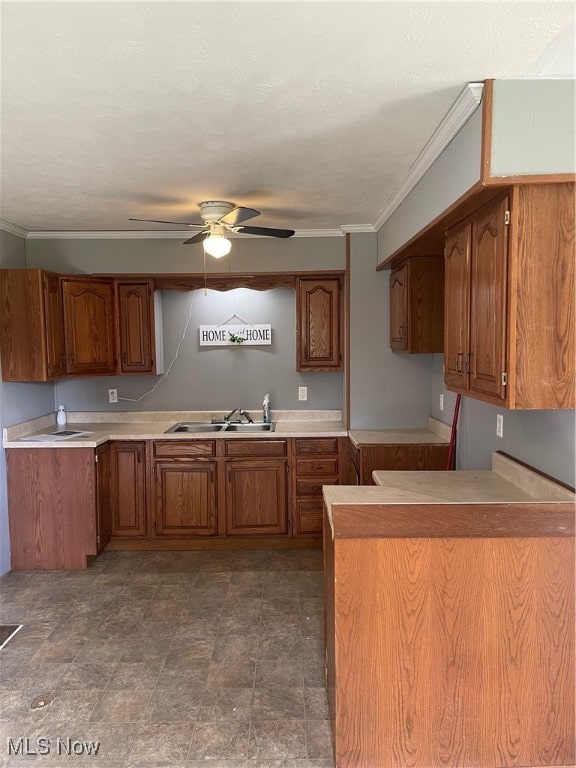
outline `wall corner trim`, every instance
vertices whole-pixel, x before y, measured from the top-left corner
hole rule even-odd
[[[401,204],[416,185],[477,108],[481,102],[484,82],[474,82],[467,85],[440,124],[424,148],[410,168],[404,179],[388,200],[385,207],[375,222],[375,227],[378,231]]]

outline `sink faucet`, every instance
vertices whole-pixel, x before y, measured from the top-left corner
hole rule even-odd
[[[224,421],[229,422],[232,416],[238,411],[239,417],[239,422],[243,416],[247,419],[248,423],[253,423],[253,420],[247,412],[243,409],[239,408],[234,408],[231,412],[224,416]]]

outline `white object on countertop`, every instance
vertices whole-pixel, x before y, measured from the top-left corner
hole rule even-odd
[[[65,425],[67,422],[67,416],[64,405],[60,405],[58,409],[57,417],[56,420],[58,425]]]
[[[270,394],[265,394],[263,401],[263,423],[271,423],[270,398]]]

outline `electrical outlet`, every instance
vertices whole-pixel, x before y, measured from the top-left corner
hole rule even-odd
[[[444,409],[444,396],[445,395],[441,394],[439,396],[439,408],[442,412]]]
[[[307,387],[299,387],[298,390],[298,399],[301,401],[306,401],[307,399]]]
[[[109,398],[109,402],[112,403],[116,403],[118,402],[118,398],[117,389],[110,389],[108,390]]]
[[[499,438],[503,438],[503,415],[501,414],[497,414],[496,419],[496,433]]]

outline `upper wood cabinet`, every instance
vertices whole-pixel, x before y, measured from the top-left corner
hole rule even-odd
[[[574,183],[520,185],[485,206],[448,232],[445,253],[445,291],[447,311],[445,327],[445,380],[446,388],[513,409],[567,409],[575,407],[574,339]]]
[[[342,297],[342,282],[339,277],[323,279],[298,278],[296,288],[297,312],[297,371],[328,371],[343,370],[342,354],[342,328],[343,320]]]
[[[117,280],[115,284],[117,305],[118,348],[120,353],[119,368],[120,374],[155,374],[161,372],[162,368],[157,342],[162,340],[156,338],[155,319],[158,314],[158,306],[155,307],[153,284],[152,280],[143,280],[131,281]]]
[[[7,381],[44,381],[65,376],[65,357],[62,297],[58,275],[38,269],[0,269],[0,349],[2,369],[2,380]]]
[[[444,295],[444,267],[442,257],[425,256],[411,258],[393,270],[390,277],[390,344],[393,351],[412,353],[434,353],[443,351]]]
[[[64,318],[66,353],[66,370],[68,374],[111,375],[116,374],[117,362],[115,351],[114,302],[114,285],[112,280],[68,276],[61,279],[64,307]]]

